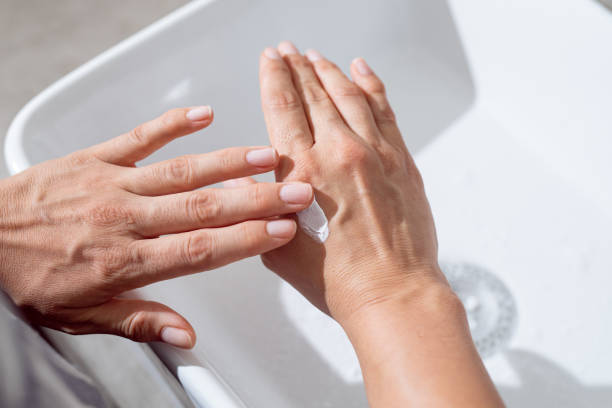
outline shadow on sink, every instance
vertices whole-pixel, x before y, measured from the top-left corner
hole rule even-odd
[[[321,342],[298,326],[307,326],[309,316],[302,314],[303,321],[296,324],[297,316],[287,306],[287,285],[260,265],[258,260],[241,262],[241,268],[226,269],[188,278],[192,282],[183,282],[184,300],[198,297],[199,312],[187,317],[199,328],[200,343],[199,351],[192,355],[194,365],[203,359],[214,368],[248,406],[277,406],[332,407],[337,406],[368,407],[359,372],[353,370],[358,366],[348,340],[335,338],[334,350],[327,354],[321,350]],[[518,381],[516,386],[506,385],[497,386],[508,407],[606,407],[612,399],[612,386],[590,386],[582,384],[561,366],[539,354],[521,349],[509,349],[501,353]],[[319,331],[329,334],[329,327],[319,326]],[[232,287],[232,296],[227,295],[227,287]],[[186,304],[177,309],[191,309]],[[321,321],[319,316],[313,320]]]
[[[197,364],[199,359],[203,359],[214,368],[248,406],[274,406],[333,407],[337,406],[364,407],[368,406],[361,381],[348,381],[312,345],[287,314],[281,298],[281,292],[285,284],[276,276],[262,267],[258,260],[239,262],[254,267],[248,268],[233,266],[232,270],[215,271],[201,276],[190,285],[183,283],[182,287],[199,293],[199,312],[194,316],[186,316],[199,328],[200,344],[198,351],[193,354],[193,363]],[[205,328],[214,329],[215,333],[207,333]],[[227,292],[228,287],[233,289],[230,297]],[[194,298],[193,294],[186,294],[185,298]]]
[[[504,386],[498,387],[504,400],[509,407],[573,407],[598,408],[609,407],[612,400],[612,385],[590,386],[582,384],[562,367],[536,353],[519,349],[510,349],[503,354],[519,379],[521,384],[517,387]]]

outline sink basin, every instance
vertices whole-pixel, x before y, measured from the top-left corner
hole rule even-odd
[[[612,327],[603,316],[611,312],[612,231],[612,114],[612,47],[612,17],[600,4],[586,0],[543,0],[536,5],[528,0],[424,1],[287,1],[205,0],[192,2],[59,80],[24,107],[9,130],[4,148],[10,172],[16,173],[31,165],[109,139],[174,106],[212,104],[216,121],[210,128],[170,144],[144,163],[188,153],[209,151],[233,145],[267,144],[267,138],[259,105],[257,62],[263,47],[291,38],[300,48],[316,48],[345,68],[354,56],[364,56],[385,81],[407,143],[422,170],[439,231],[441,261],[475,265],[503,282],[516,306],[516,322],[508,339],[484,360],[508,406],[604,407],[612,400]],[[158,344],[153,349],[178,376],[197,406],[302,407],[367,406],[357,359],[340,328],[260,264],[259,259],[249,259],[220,269],[153,285],[139,291],[141,296],[164,302],[185,315],[195,326],[200,341],[192,352],[179,354]],[[209,391],[196,390],[198,382],[181,378],[180,366],[204,367],[215,385]]]

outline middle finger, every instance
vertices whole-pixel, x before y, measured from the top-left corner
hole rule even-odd
[[[357,134],[369,141],[377,141],[379,133],[375,120],[369,105],[361,89],[346,76],[335,64],[323,57],[320,53],[315,50],[307,50],[306,55],[311,62],[318,78],[321,82],[325,90],[350,128]]]
[[[291,71],[295,86],[299,93],[304,104],[304,108],[310,124],[315,142],[323,135],[328,134],[330,127],[341,128],[347,128],[336,107],[319,81],[310,62],[303,56],[299,52],[291,42],[285,41],[280,43],[278,48],[280,53],[284,58]]]
[[[150,237],[210,227],[220,227],[234,224],[247,220],[271,217],[301,211],[309,205],[313,197],[312,187],[306,183],[258,183],[235,188],[212,188],[164,196],[142,198],[144,205],[141,220],[138,224],[138,231],[141,235]]]

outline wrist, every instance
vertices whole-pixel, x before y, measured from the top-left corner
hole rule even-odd
[[[458,297],[445,281],[426,280],[418,284],[408,285],[396,291],[394,295],[363,306],[340,322],[353,345],[360,362],[371,406],[503,406],[472,342],[465,311]]]
[[[377,267],[376,270],[384,270],[377,278],[377,272],[371,270],[364,273],[357,271],[350,271],[347,276],[366,275],[363,284],[359,284],[360,279],[354,279],[354,285],[344,285],[341,291],[330,291],[331,296],[328,300],[332,317],[343,326],[358,322],[357,327],[371,315],[382,313],[406,313],[413,309],[429,308],[432,313],[437,309],[451,309],[459,308],[463,313],[463,307],[454,293],[437,265],[414,267]]]
[[[353,343],[357,348],[360,341],[373,335],[383,341],[386,336],[395,336],[399,330],[418,330],[436,327],[447,327],[454,333],[461,333],[469,338],[470,334],[464,307],[458,297],[452,290],[438,267],[409,274],[402,282],[395,283],[382,290],[378,290],[376,296],[367,296],[359,303],[354,303],[351,311],[335,318],[344,329]]]

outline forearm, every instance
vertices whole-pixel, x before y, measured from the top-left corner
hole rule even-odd
[[[495,407],[503,404],[479,357],[471,339],[464,310],[459,300],[446,285],[435,283],[405,290],[384,301],[364,307],[341,323],[352,341],[359,358],[370,403],[373,408],[405,407],[409,406],[446,407]]]

